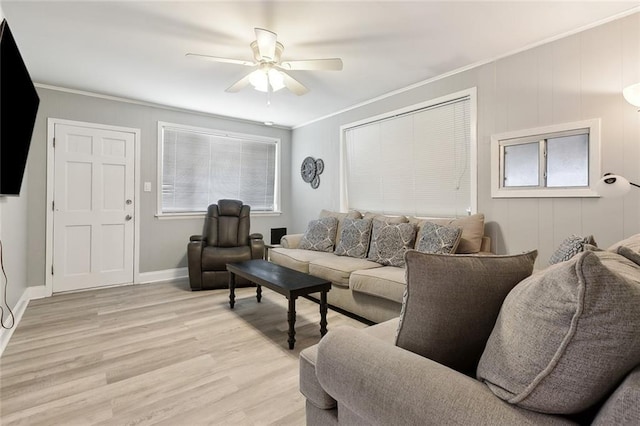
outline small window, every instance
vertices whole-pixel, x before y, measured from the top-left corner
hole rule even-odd
[[[599,120],[589,120],[582,122],[565,124],[494,135],[492,139],[492,194],[493,198],[506,197],[585,197],[598,196],[592,187],[600,176],[600,163]]]
[[[159,156],[158,215],[194,214],[206,211],[208,205],[225,198],[239,199],[251,206],[252,212],[272,213],[277,212],[278,204],[277,172],[278,168],[278,140],[259,136],[240,134],[232,134],[227,132],[159,122],[158,130]]]

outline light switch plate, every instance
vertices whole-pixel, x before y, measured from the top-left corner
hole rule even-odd
[[[144,192],[151,192],[151,182],[144,182],[144,189],[143,187]]]

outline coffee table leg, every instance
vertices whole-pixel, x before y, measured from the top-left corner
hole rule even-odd
[[[288,334],[289,340],[288,338],[289,349],[293,349],[295,342],[295,323],[296,319],[295,302],[296,299],[292,296],[289,300],[288,320],[289,328]]]
[[[257,287],[256,292],[257,302],[259,303],[261,302],[262,294],[261,285],[256,284]]]
[[[327,312],[328,308],[327,299],[327,294],[326,290],[321,292],[320,311],[320,317],[321,315],[320,324],[320,328],[321,336],[324,336],[327,332]]]
[[[235,300],[235,274],[231,272],[229,272],[229,288],[230,292],[229,297],[230,308],[232,309],[234,308]]]

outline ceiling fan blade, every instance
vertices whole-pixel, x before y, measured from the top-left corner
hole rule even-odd
[[[246,87],[250,84],[250,74],[249,74],[244,77],[225,90],[227,92],[233,93],[238,92]]]
[[[277,36],[277,34],[268,30],[263,29],[259,28],[255,28],[255,32],[258,49],[260,55],[262,60],[269,61],[274,61],[275,59]]]
[[[256,64],[249,61],[226,58],[217,57],[206,55],[191,53],[187,53],[185,56],[193,58],[202,59],[215,62],[227,63],[248,66],[253,66]]]
[[[292,77],[286,73],[281,71],[283,78],[283,82],[285,86],[289,90],[295,94],[299,96],[303,95],[309,92],[309,89]]]
[[[287,61],[280,64],[281,67],[287,70],[334,70],[338,71],[343,69],[343,63],[341,59],[337,58],[329,58],[327,59],[317,59],[305,60]]]

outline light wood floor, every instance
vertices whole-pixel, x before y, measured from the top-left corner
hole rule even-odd
[[[320,341],[318,305],[305,299],[297,299],[296,350],[290,351],[287,345],[287,306],[285,297],[264,288],[262,303],[256,303],[254,288],[237,289],[235,310],[228,309],[228,290],[190,292],[186,283],[164,283],[122,287],[60,295],[30,303],[0,361],[0,425],[120,425],[137,424],[190,425],[210,424],[239,425],[304,425],[304,399],[298,390],[298,355],[301,350]],[[328,316],[329,329],[343,325],[363,328],[363,324],[330,310]]]

